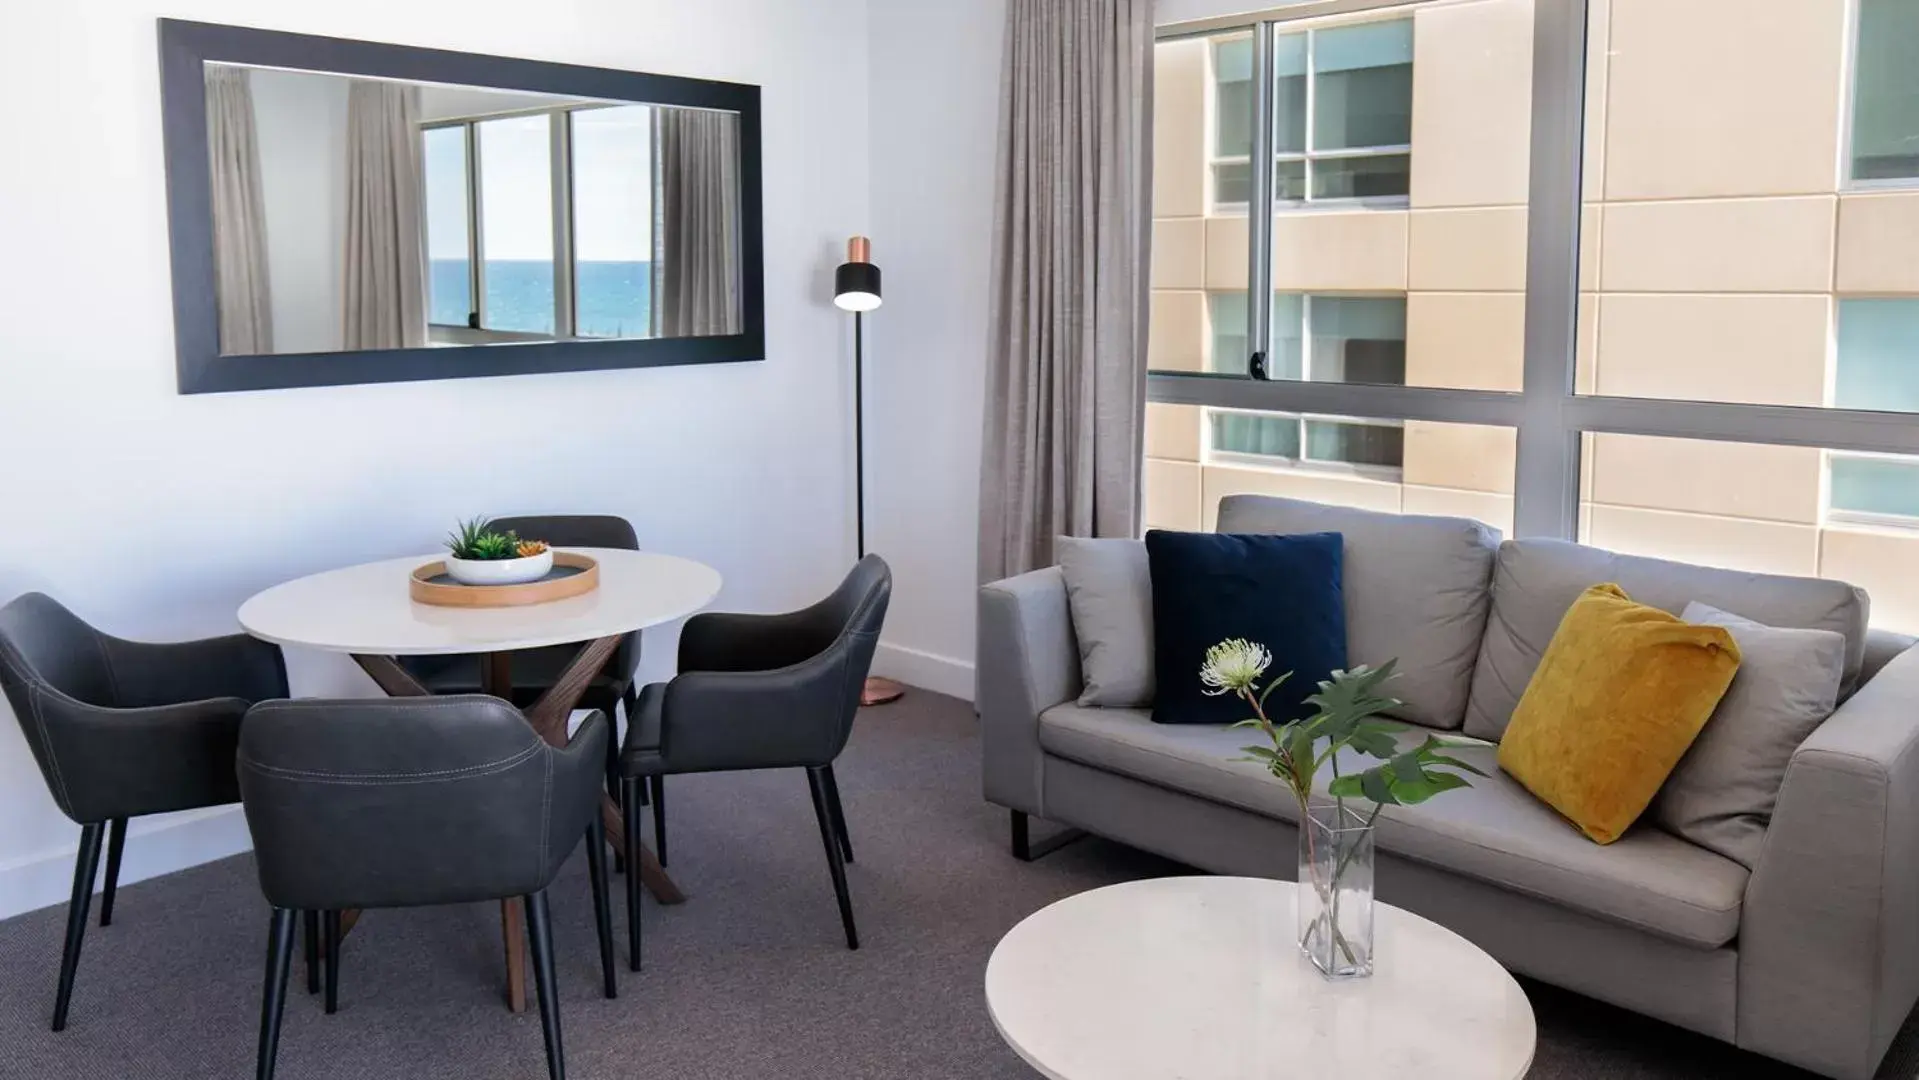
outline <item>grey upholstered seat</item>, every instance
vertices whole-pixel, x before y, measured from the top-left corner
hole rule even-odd
[[[263,893],[273,909],[258,1075],[263,1080],[272,1076],[295,913],[319,911],[327,916],[327,1009],[332,1012],[338,989],[339,912],[346,910],[459,903],[519,897],[525,904],[550,1071],[555,1080],[565,1075],[546,891],[581,839],[586,836],[606,997],[615,995],[600,799],[607,726],[601,713],[592,713],[565,748],[548,747],[514,707],[488,695],[422,699],[267,702],[249,711],[239,742],[239,780]]]
[[[832,765],[848,740],[891,595],[891,570],[877,554],[863,558],[830,596],[803,611],[774,615],[704,613],[687,620],[679,641],[679,674],[668,683],[647,685],[632,716],[622,757],[629,864],[637,857],[637,790],[641,779],[675,773],[784,768],[806,769],[850,949],[859,947],[843,870],[851,849]],[[639,888],[636,875],[627,875],[632,967],[638,971],[640,958]]]
[[[64,1029],[104,835],[110,831],[100,924],[110,926],[128,818],[223,804],[239,799],[234,774],[235,746],[242,718],[250,703],[287,694],[284,662],[279,648],[242,635],[170,644],[135,643],[102,633],[44,594],[29,593],[0,608],[0,681],[55,803],[82,828],[52,1027]]]

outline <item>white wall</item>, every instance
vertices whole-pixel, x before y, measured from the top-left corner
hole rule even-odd
[[[846,321],[830,304],[830,276],[845,236],[869,228],[866,0],[548,0],[535,11],[516,0],[366,0],[264,5],[246,0],[174,0],[165,11],[176,17],[757,83],[763,85],[768,361],[761,363],[183,397],[175,394],[154,9],[140,0],[29,4],[0,36],[0,97],[58,102],[13,115],[8,140],[34,154],[0,160],[0,411],[0,599],[44,589],[112,633],[165,639],[236,631],[235,609],[251,592],[292,576],[370,558],[426,551],[461,514],[601,510],[630,516],[647,547],[705,560],[727,577],[720,603],[741,611],[793,607],[829,589],[851,560],[849,379]],[[54,808],[15,724],[0,718],[0,916],[65,899],[77,829]],[[187,822],[154,819],[137,825],[126,854],[128,881],[238,849],[246,836],[230,810]],[[371,685],[341,658],[292,656],[296,693],[372,693]],[[670,670],[672,633],[648,635],[645,674]]]
[[[347,98],[351,80],[337,76],[270,69],[252,69],[247,73],[253,97],[261,182],[275,354],[338,351],[342,344],[342,260],[344,248]]]

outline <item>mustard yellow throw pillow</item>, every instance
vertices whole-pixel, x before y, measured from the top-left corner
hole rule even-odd
[[[1600,584],[1587,589],[1565,614],[1514,712],[1497,754],[1500,767],[1601,845],[1615,841],[1641,815],[1708,720],[1736,673],[1741,657],[1732,635],[1722,627],[1690,624],[1666,612],[1634,602],[1615,584]]]

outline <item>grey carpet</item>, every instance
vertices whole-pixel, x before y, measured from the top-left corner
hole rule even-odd
[[[683,907],[647,906],[646,970],[636,977],[622,968],[619,1000],[601,999],[583,859],[578,855],[553,894],[569,1074],[577,1078],[832,1078],[836,1080],[1029,1080],[1033,1076],[996,1038],[982,1001],[982,971],[995,941],[1023,917],[1058,898],[1112,882],[1183,871],[1174,864],[1100,840],[1083,841],[1029,866],[1006,853],[1006,815],[979,799],[976,724],[967,704],[916,690],[900,703],[865,712],[838,771],[858,862],[849,871],[864,948],[844,949],[816,825],[801,773],[672,778],[668,785],[671,871],[692,897]],[[0,923],[0,1076],[36,1079],[251,1077],[267,914],[244,856],[129,887],[122,891],[113,928],[89,932],[68,1032],[47,1032],[64,912],[52,908]],[[346,944],[341,1013],[327,1018],[294,976],[280,1061],[282,1080],[328,1077],[537,1078],[545,1075],[537,1015],[512,1016],[502,1008],[497,906],[369,913]],[[1804,1077],[1709,1040],[1538,984],[1527,984],[1541,1027],[1534,1077],[1544,1080],[1656,1080],[1709,1077]],[[1909,1023],[1880,1076],[1909,1080],[1919,1074],[1919,1035]]]

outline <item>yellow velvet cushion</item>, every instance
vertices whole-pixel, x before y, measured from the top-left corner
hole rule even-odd
[[[1616,584],[1600,584],[1587,589],[1565,614],[1521,699],[1499,746],[1499,767],[1601,844],[1613,843],[1640,816],[1703,727],[1730,684],[1741,659],[1733,636],[1723,627],[1690,624],[1666,612],[1633,602]]]

